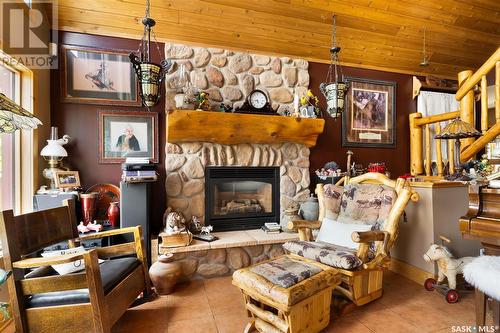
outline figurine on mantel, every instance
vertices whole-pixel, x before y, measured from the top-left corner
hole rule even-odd
[[[182,213],[175,211],[170,207],[168,207],[164,215],[164,231],[159,235],[162,240],[162,247],[169,247],[186,246],[190,244],[193,238],[192,234],[186,227],[186,220]]]
[[[180,212],[174,211],[169,207],[165,213],[164,215],[165,223],[164,228],[164,232],[168,235],[174,235],[186,231],[186,221],[184,217]]]

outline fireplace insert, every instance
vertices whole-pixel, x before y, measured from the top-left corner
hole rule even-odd
[[[206,167],[205,174],[205,225],[212,225],[215,231],[243,230],[260,228],[266,222],[279,222],[279,196],[280,192],[279,187],[280,176],[278,167]]]

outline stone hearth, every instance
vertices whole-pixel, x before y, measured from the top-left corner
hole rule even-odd
[[[203,279],[218,276],[223,276],[232,274],[236,270],[284,254],[284,250],[281,245],[287,241],[298,239],[298,234],[292,233],[267,234],[261,230],[249,230],[245,231],[234,231],[214,233],[219,239],[211,243],[195,240],[188,246],[170,248],[159,246],[159,254],[173,253],[175,261],[181,264],[182,270],[182,280],[188,280]]]

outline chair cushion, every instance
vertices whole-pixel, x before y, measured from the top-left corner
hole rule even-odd
[[[362,232],[371,230],[372,226],[371,225],[355,224],[350,224],[342,223],[332,220],[328,218],[324,218],[321,224],[319,232],[315,240],[318,241],[336,245],[352,249],[357,250],[360,245],[352,240],[352,232]]]
[[[300,282],[305,279],[315,275],[322,271],[322,269],[315,265],[304,262],[293,260],[286,256],[281,257],[276,259],[253,267],[249,270],[263,277],[271,282],[284,288],[288,288]]]
[[[325,210],[325,217],[334,220],[336,220],[338,216],[341,204],[341,200],[342,194],[344,190],[343,186],[339,186],[331,184],[327,184],[323,186],[323,194]]]
[[[127,257],[125,258],[121,258],[108,260],[100,264],[100,269],[103,288],[105,293],[110,291],[122,280],[138,266],[140,265],[140,261],[137,258]],[[88,289],[77,289],[79,290],[74,290],[51,292],[32,295],[27,299],[26,306],[27,308],[37,307],[63,305],[82,303],[86,303],[90,302]],[[81,275],[85,273],[77,273]]]
[[[356,250],[332,244],[321,242],[295,241],[290,241],[282,245],[284,248],[290,252],[306,258],[314,260],[333,267],[350,270],[354,269],[362,265],[363,263],[356,255]]]
[[[342,223],[355,224],[368,224],[373,226],[372,230],[384,230],[384,224],[396,199],[396,193],[392,188],[384,185],[376,184],[349,184],[344,187],[344,191],[342,197],[340,210],[337,221]]]

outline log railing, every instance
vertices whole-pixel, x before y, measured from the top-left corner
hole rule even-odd
[[[437,135],[444,126],[441,122],[452,120],[457,117],[466,122],[474,125],[474,89],[476,85],[480,85],[481,113],[480,124],[483,135],[476,141],[472,138],[462,140],[462,150],[460,154],[460,161],[464,162],[472,158],[491,141],[500,134],[500,46],[493,55],[474,73],[469,70],[458,73],[459,88],[456,94],[456,98],[460,103],[460,110],[426,117],[419,113],[410,114],[410,146],[411,174],[415,176],[422,175],[431,176],[431,125],[434,129]],[[487,81],[486,75],[495,68],[495,125],[488,129],[488,108]],[[435,140],[436,159],[438,176],[443,176],[443,161],[441,144],[440,140]],[[447,150],[449,173],[454,172],[455,167],[453,163],[454,146],[452,140],[447,141]],[[425,132],[425,153],[423,149],[424,134]]]

